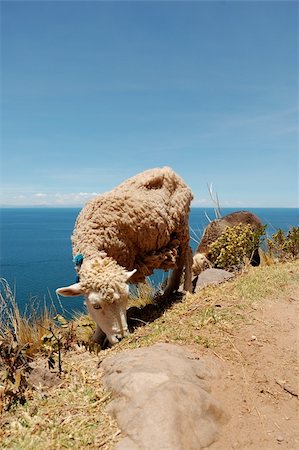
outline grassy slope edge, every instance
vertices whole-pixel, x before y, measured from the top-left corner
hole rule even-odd
[[[102,351],[97,355],[93,354],[78,346],[62,355],[63,372],[59,378],[55,372],[49,372],[44,359],[36,358],[36,374],[40,377],[35,380],[36,388],[29,393],[29,401],[24,405],[17,405],[8,412],[3,413],[0,423],[1,448],[19,449],[66,448],[95,448],[112,449],[120,433],[115,422],[104,410],[110,400],[110,394],[104,390],[100,380],[101,372],[100,361],[111,355],[124,350],[151,345],[157,342],[170,342],[182,345],[196,346],[199,353],[204,352],[207,348],[220,357],[223,343],[232,329],[235,329],[252,320],[251,311],[262,306],[270,298],[278,302],[285,296],[291,294],[299,280],[299,261],[297,261],[256,268],[250,267],[235,279],[220,286],[206,288],[194,295],[188,294],[182,302],[176,303],[159,318],[153,322],[139,328],[115,347]]]

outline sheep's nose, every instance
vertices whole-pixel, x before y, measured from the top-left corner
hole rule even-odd
[[[109,342],[113,345],[118,343],[120,340],[119,336],[118,338],[119,335],[110,335],[108,338]]]
[[[121,341],[124,337],[128,336],[129,332],[128,329],[124,329],[122,332],[115,334],[115,337],[119,340],[117,341]]]
[[[110,336],[109,341],[113,344],[115,344],[121,341],[124,336],[122,334],[118,333],[116,334],[114,334]]]
[[[128,328],[126,326],[121,332],[117,332],[109,336],[108,339],[109,340],[111,344],[115,344],[122,340],[125,337],[129,334]]]
[[[125,334],[119,334],[121,333],[115,335],[115,337],[119,340],[117,341],[121,341],[125,336]]]

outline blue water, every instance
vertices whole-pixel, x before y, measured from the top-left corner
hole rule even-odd
[[[26,208],[11,209],[0,209],[1,232],[0,237],[1,246],[0,267],[0,275],[7,280],[15,293],[18,304],[22,311],[31,298],[36,299],[41,303],[46,302],[58,305],[55,292],[57,287],[65,286],[75,282],[75,274],[72,261],[72,255],[70,237],[75,221],[80,209],[74,208]],[[298,226],[299,210],[294,208],[273,209],[269,208],[250,208],[251,212],[255,213],[267,227],[268,235],[273,233],[279,228],[287,232],[292,226]],[[198,244],[194,241],[199,239],[208,222],[206,214],[213,220],[215,217],[213,208],[193,208],[190,215],[191,245],[194,250]],[[66,311],[82,310],[82,298],[78,297],[60,299]],[[222,216],[237,210],[232,208],[222,208]]]

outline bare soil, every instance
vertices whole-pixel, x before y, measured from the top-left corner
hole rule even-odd
[[[187,346],[196,356],[204,359],[209,367],[214,370],[215,377],[210,383],[212,395],[220,402],[227,415],[227,423],[221,428],[218,440],[208,448],[212,450],[236,449],[249,450],[272,450],[277,448],[294,450],[299,448],[298,405],[298,317],[299,289],[297,288],[278,300],[274,298],[264,301],[256,308],[251,310],[246,320],[240,326],[229,331],[227,335],[217,347],[217,351],[211,349],[201,350],[193,346]]]

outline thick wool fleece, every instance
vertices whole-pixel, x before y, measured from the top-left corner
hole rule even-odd
[[[189,228],[188,219],[190,204],[193,197],[190,189],[178,175],[170,168],[165,167],[145,171],[127,180],[111,191],[97,197],[86,204],[77,219],[72,237],[73,251],[74,255],[81,253],[88,259],[98,257],[99,252],[103,251],[120,265],[129,270],[138,269],[130,281],[134,283],[144,281],[145,277],[153,273],[154,268],[167,270],[176,267],[177,257],[181,258],[190,251],[189,242]]]
[[[125,269],[117,264],[113,258],[103,257],[98,259],[84,260],[80,270],[80,284],[84,292],[88,292],[92,290],[100,293],[102,298],[108,303],[112,303],[115,299],[115,295],[123,293],[127,278],[127,273]]]

